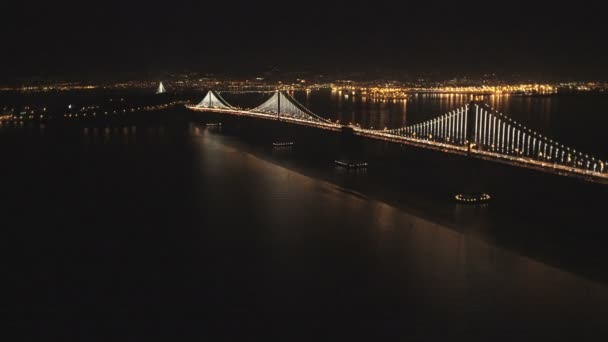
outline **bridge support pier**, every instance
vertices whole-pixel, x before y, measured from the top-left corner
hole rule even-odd
[[[343,126],[340,135],[340,143],[339,154],[340,154],[338,159],[343,160],[347,160],[353,162],[361,162],[362,157],[362,151],[364,151],[363,141],[362,138],[354,134],[353,127]]]
[[[278,91],[277,92],[277,119],[280,120],[281,110],[281,94],[280,90]]]
[[[476,128],[477,116],[479,113],[479,103],[475,101],[471,101],[468,106],[467,111],[467,123],[465,128],[466,130],[465,140],[467,145],[468,155],[471,156],[472,149],[475,143],[476,134],[475,129]]]

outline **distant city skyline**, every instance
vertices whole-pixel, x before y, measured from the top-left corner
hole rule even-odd
[[[518,84],[531,83],[539,84],[544,83],[558,84],[563,83],[585,83],[589,82],[601,84],[608,82],[608,78],[596,77],[564,77],[559,75],[545,74],[537,72],[529,72],[498,73],[492,72],[483,73],[431,72],[411,72],[396,70],[322,72],[294,70],[284,71],[275,68],[261,71],[237,72],[208,72],[197,70],[138,72],[133,71],[127,72],[105,73],[100,75],[86,74],[68,74],[24,76],[7,77],[0,79],[0,88],[8,88],[50,85],[60,85],[66,83],[88,85],[109,85],[126,83],[167,82],[177,82],[181,84],[188,84],[202,80],[248,82],[260,82],[269,84],[298,82],[303,79],[308,84],[326,84],[338,81],[348,80],[361,83],[381,83],[418,84],[431,85],[435,84],[478,85]]]

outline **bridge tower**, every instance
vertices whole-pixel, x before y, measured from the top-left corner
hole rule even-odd
[[[472,149],[477,142],[475,141],[476,135],[476,131],[475,131],[479,113],[479,108],[480,102],[472,100],[468,105],[466,111],[467,123],[465,129],[466,129],[465,133],[466,141],[467,145],[468,155],[471,156]]]
[[[281,91],[279,90],[277,90],[277,119],[280,120],[281,106],[281,101],[280,103],[281,97]]]
[[[478,123],[478,118],[480,115],[481,102],[473,100],[467,105],[466,112],[465,140],[467,144],[468,158],[464,166],[468,170],[463,176],[461,180],[462,192],[456,195],[457,202],[472,203],[483,203],[490,199],[490,195],[486,191],[488,186],[486,177],[484,179],[483,165],[483,161],[473,157],[471,149],[476,148],[478,133],[476,130]]]

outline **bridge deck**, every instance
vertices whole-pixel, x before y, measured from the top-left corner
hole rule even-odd
[[[551,173],[559,175],[579,178],[588,181],[605,184],[608,184],[608,174],[604,173],[596,172],[523,157],[514,156],[476,149],[469,150],[467,146],[442,143],[434,141],[419,139],[386,133],[382,131],[364,129],[354,126],[350,126],[353,130],[353,134],[371,139],[384,141],[427,149],[464,156],[468,156],[490,161]],[[268,114],[236,109],[231,109],[199,108],[192,106],[187,106],[187,108],[195,111],[216,113],[265,119],[283,122],[338,132],[345,126],[328,122],[312,121],[288,117],[284,116],[278,117],[274,114]]]
[[[520,157],[474,149],[468,150],[466,146],[458,146],[431,141],[415,139],[389,134],[382,133],[382,131],[374,131],[356,128],[354,134],[366,137],[367,138],[386,141],[424,148],[442,152],[472,157],[485,160],[551,173],[566,176],[574,177],[598,183],[608,184],[608,174],[570,167],[523,157]]]
[[[247,110],[231,109],[229,110],[225,109],[221,109],[199,108],[192,106],[187,106],[188,109],[196,111],[207,112],[219,113],[256,118],[261,118],[265,119],[290,123],[333,131],[341,131],[343,126],[342,125],[323,122],[310,121],[282,116],[278,117],[278,116],[274,114],[270,114],[246,111]]]

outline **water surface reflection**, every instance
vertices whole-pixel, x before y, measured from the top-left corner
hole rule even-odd
[[[204,133],[193,137],[204,183],[198,188],[203,198],[200,209],[206,212],[205,223],[226,229],[224,242],[232,242],[244,230],[250,231],[238,245],[262,260],[244,261],[243,268],[253,268],[258,275],[243,285],[264,298],[264,311],[276,315],[287,312],[298,317],[306,311],[306,317],[322,325],[332,316],[339,322],[359,322],[367,328],[350,328],[365,333],[389,332],[411,337],[437,338],[451,336],[479,338],[514,337],[562,338],[566,336],[575,337],[582,331],[606,332],[602,317],[608,313],[608,290],[606,286],[494,245],[482,239],[473,231],[453,229],[327,182],[309,177],[243,151],[232,138]],[[226,218],[225,207],[238,209]],[[247,312],[261,310],[255,304]]]
[[[271,150],[203,126],[179,123],[68,128],[47,127],[33,138],[20,128],[0,137],[0,149],[9,168],[0,169],[4,195],[3,212],[9,242],[5,250],[10,260],[6,280],[14,296],[2,309],[12,317],[10,324],[46,337],[134,336],[171,338],[187,336],[235,339],[278,336],[290,340],[311,336],[429,340],[456,338],[484,341],[491,339],[576,339],[605,335],[608,310],[608,289],[604,283],[578,275],[576,263],[562,269],[541,262],[542,258],[505,247],[505,234],[529,247],[526,251],[546,254],[531,242],[534,229],[525,234],[488,227],[481,234],[477,226],[394,205],[369,192],[315,176],[335,171],[301,159],[297,147],[286,157],[275,158]],[[459,211],[454,217],[475,215],[461,207],[438,207],[437,212]],[[364,175],[338,174],[366,183],[376,177],[373,170]],[[403,201],[420,200],[415,193],[403,192]],[[481,208],[477,215],[496,214]]]

